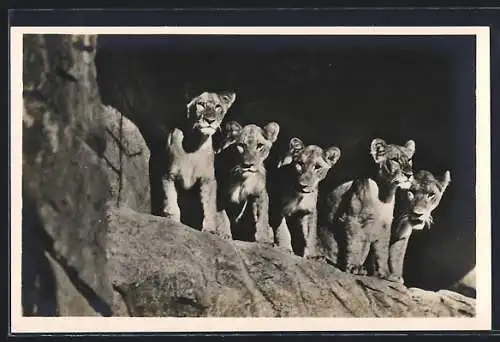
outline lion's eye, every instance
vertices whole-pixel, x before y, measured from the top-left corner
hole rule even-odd
[[[316,170],[317,171],[321,169],[322,168],[321,165],[317,164],[314,166],[315,171]]]
[[[262,150],[264,146],[264,144],[260,143],[257,144],[257,149],[260,150]]]
[[[216,105],[215,109],[217,113],[219,113],[223,110],[222,109],[221,105]]]
[[[435,193],[429,193],[428,195],[429,199],[434,199],[436,195]]]

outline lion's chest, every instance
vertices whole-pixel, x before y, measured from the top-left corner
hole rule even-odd
[[[260,173],[255,174],[247,177],[242,180],[233,180],[230,184],[228,193],[229,201],[234,204],[241,204],[247,200],[251,197],[257,196],[263,192],[265,188],[265,176]]]
[[[391,225],[393,218],[394,204],[394,200],[388,202],[384,202],[379,199],[379,190],[378,185],[371,179],[365,182],[363,188],[355,188],[351,194],[344,212],[339,215],[341,222],[348,222],[359,226],[364,229],[369,229],[378,231],[380,229],[388,229]]]
[[[214,179],[214,153],[212,147],[212,143],[211,139],[207,139],[196,151],[188,153],[182,147],[182,137],[178,137],[179,133],[174,131],[167,145],[167,151],[169,158],[168,172],[168,177],[175,179],[177,183],[186,189],[191,188],[199,179]]]
[[[295,214],[306,214],[314,212],[316,209],[317,196],[316,193],[305,193],[303,194],[296,194],[286,197],[283,202],[283,216],[287,217],[291,216]]]

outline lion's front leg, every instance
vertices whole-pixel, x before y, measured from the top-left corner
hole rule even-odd
[[[232,239],[231,224],[227,214],[225,210],[221,210],[216,213],[217,222],[217,235],[222,238],[225,239],[231,240]]]
[[[291,241],[291,235],[285,218],[283,217],[280,222],[274,233],[277,246],[281,249],[286,253],[290,254],[294,254]]]
[[[169,178],[164,178],[162,181],[163,184],[164,194],[165,195],[163,203],[163,215],[168,218],[176,222],[181,222],[181,216],[180,209],[178,203],[178,196],[177,191],[174,180]]]
[[[392,243],[389,249],[389,280],[401,283],[404,283],[403,275],[403,271],[404,259],[409,239],[409,236],[404,236],[397,240]]]
[[[382,235],[377,241],[373,242],[373,249],[375,261],[375,273],[374,275],[380,278],[387,279],[389,276],[389,255],[390,237],[389,233]],[[384,228],[385,231],[389,228]]]
[[[215,179],[210,179],[206,180],[200,180],[200,197],[203,213],[202,232],[207,232],[217,234],[217,225],[216,214],[217,210],[216,203],[216,193],[217,187]]]
[[[269,198],[267,192],[263,191],[260,195],[254,198],[252,202],[252,213],[255,225],[256,226],[255,241],[261,243],[268,244],[272,245],[274,241],[274,236],[273,231],[269,223]]]
[[[303,216],[300,220],[299,224],[300,224],[303,234],[305,242],[305,245],[303,257],[309,259],[314,259],[319,257],[317,233],[317,213],[315,212]]]
[[[370,242],[359,224],[350,222],[343,227],[345,230],[345,241],[344,253],[341,254],[340,265],[345,272],[360,275],[366,275],[366,270],[364,266],[367,256],[370,250]]]

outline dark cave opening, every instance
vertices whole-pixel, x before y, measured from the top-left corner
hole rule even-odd
[[[430,289],[445,288],[461,278],[475,266],[475,40],[471,37],[414,36],[410,37],[349,36],[123,36],[101,35],[96,60],[99,89],[102,101],[116,108],[137,125],[152,150],[161,145],[162,127],[167,127],[172,118],[183,114],[187,99],[205,90],[235,90],[237,98],[227,117],[242,124],[253,123],[261,125],[274,120],[281,125],[279,144],[286,144],[290,137],[297,136],[308,144],[317,144],[323,147],[338,146],[342,152],[341,160],[330,172],[322,187],[332,187],[357,176],[372,163],[367,149],[372,138],[381,137],[390,142],[402,144],[410,138],[416,142],[414,169],[426,169],[439,176],[450,169],[452,181],[434,215],[434,224],[429,231],[414,233],[410,241],[405,269],[406,285]]]

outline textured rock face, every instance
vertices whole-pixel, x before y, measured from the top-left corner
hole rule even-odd
[[[110,198],[109,182],[103,167],[102,155],[105,143],[105,131],[100,100],[98,95],[93,60],[95,53],[96,36],[27,35],[24,39],[23,50],[24,57],[23,84],[23,201],[33,201],[32,211],[22,213],[24,218],[28,215],[32,221],[31,225],[23,227],[23,233],[40,229],[48,236],[47,245],[42,247],[52,249],[55,257],[78,273],[78,278],[82,279],[92,291],[105,301],[112,299],[112,291],[105,272],[104,238],[106,233],[105,204]],[[35,226],[37,220],[40,226]]]
[[[147,174],[149,151],[136,126],[111,107],[102,107],[98,92],[94,60],[96,44],[96,36],[26,35],[24,42],[23,98],[24,102],[23,122],[23,259],[27,268],[22,271],[32,280],[24,285],[26,314],[87,314],[88,310],[73,304],[70,293],[66,290],[71,282],[81,282],[80,287],[86,288],[87,297],[92,297],[94,308],[102,314],[109,314],[114,296],[106,273],[105,238],[107,224],[105,212],[107,206],[126,205],[138,211],[149,212],[149,180]],[[74,272],[74,276],[68,282],[61,272]],[[62,297],[65,292],[67,301]]]
[[[97,91],[96,72],[94,64],[96,36],[27,35],[24,42],[23,143],[23,217],[22,303],[24,315],[61,316],[309,316],[474,316],[474,300],[449,292],[429,292],[413,290],[376,279],[355,277],[343,273],[328,265],[302,260],[253,243],[223,241],[185,226],[173,224],[166,219],[149,215],[148,148],[137,127],[113,108],[103,106]]]
[[[123,296],[131,316],[188,316],[251,317],[410,317],[475,316],[475,300],[449,291],[433,292],[407,288],[403,286],[369,277],[359,277],[346,274],[327,264],[309,261],[254,243],[221,240],[188,227],[174,224],[167,219],[137,213],[129,209],[111,209],[109,216],[108,244],[110,276],[113,284]]]
[[[102,114],[105,122],[106,130],[106,148],[104,152],[103,158],[106,163],[108,176],[110,182],[112,195],[115,206],[125,206],[147,214],[151,212],[150,197],[150,185],[148,173],[148,166],[150,154],[147,145],[137,127],[127,118],[111,106],[105,106]]]

